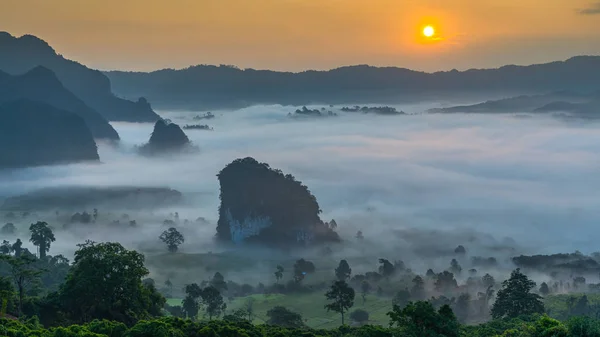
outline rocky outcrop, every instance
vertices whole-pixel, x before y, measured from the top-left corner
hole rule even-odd
[[[119,136],[117,132],[101,114],[87,105],[66,88],[63,85],[52,71],[42,66],[38,66],[26,73],[18,76],[12,76],[6,73],[0,72],[0,103],[23,99],[45,103],[59,109],[71,112],[81,117],[87,125],[96,139],[101,139],[118,140]]]
[[[154,129],[148,143],[141,147],[142,154],[154,154],[175,151],[182,150],[190,147],[191,145],[189,139],[177,124],[172,123],[168,120],[161,119],[155,123]]]
[[[268,164],[259,162],[252,158],[238,159],[227,165],[218,175],[221,189],[220,198],[221,202],[217,230],[217,238],[222,241],[235,243],[252,242],[273,246],[306,245],[323,242],[339,241],[339,236],[320,219],[319,215],[321,211],[314,195],[303,185],[291,175],[285,175],[279,170],[271,169]]]
[[[70,112],[58,109],[43,103],[25,100],[19,100],[0,105],[0,168],[8,168],[46,165],[82,161],[98,161],[99,158],[96,145],[91,132],[82,118]]]
[[[67,59],[60,55],[46,42],[32,35],[27,35],[17,38],[5,32],[0,32],[0,70],[13,75],[23,74],[38,66],[43,66],[53,71],[64,86],[91,107],[96,110],[107,119],[113,121],[146,122],[154,122],[160,118],[153,110],[145,99],[141,99],[136,102],[130,101],[116,97],[111,90],[111,84],[109,80],[102,72],[90,69],[83,65]]]

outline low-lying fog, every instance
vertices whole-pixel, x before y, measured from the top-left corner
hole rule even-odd
[[[219,189],[216,173],[235,158],[250,156],[293,175],[309,187],[319,202],[324,220],[336,219],[342,237],[352,243],[358,229],[378,248],[387,249],[416,270],[420,269],[417,262],[404,257],[406,247],[415,247],[413,253],[452,249],[461,243],[471,250],[492,250],[505,245],[517,248],[518,253],[591,252],[597,250],[597,227],[600,220],[600,123],[567,121],[541,115],[443,114],[422,114],[402,116],[386,116],[340,113],[339,117],[292,119],[286,115],[297,107],[255,106],[237,111],[213,111],[217,118],[198,121],[191,120],[198,113],[176,112],[161,112],[162,116],[180,124],[209,124],[215,131],[185,130],[186,134],[200,149],[200,153],[164,158],[145,158],[136,154],[134,146],[147,142],[153,126],[149,124],[113,123],[123,140],[119,149],[100,143],[101,166],[84,164],[26,169],[0,175],[0,191],[5,196],[43,187],[68,185],[167,186],[183,192],[188,200],[187,206],[171,210],[153,210],[163,214],[178,211],[181,217],[193,220],[204,216],[209,224],[192,223],[186,227],[186,243],[180,248],[184,252],[204,252],[214,249],[211,243],[218,217]],[[130,246],[162,250],[157,238],[164,227],[157,221],[155,226],[144,226],[132,231],[99,232],[92,229],[75,229],[58,234],[50,253],[72,255],[76,243],[87,237],[97,241],[116,240]],[[398,110],[421,112],[433,106],[397,106]],[[391,229],[400,231],[390,236]]]

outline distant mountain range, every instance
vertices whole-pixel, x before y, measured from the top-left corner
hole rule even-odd
[[[585,93],[581,93],[566,91],[551,92],[553,93],[534,95],[524,95],[497,100],[491,100],[476,104],[470,105],[465,105],[429,110],[430,113],[547,113],[558,112],[569,113],[577,117],[596,118],[600,118],[600,91]]]
[[[37,66],[26,73],[18,76],[12,76],[6,73],[0,71],[0,103],[8,102],[21,99],[42,102],[59,109],[71,112],[83,118],[95,138],[102,139],[118,140],[119,136],[115,130],[104,117],[95,110],[91,108],[62,85],[62,84],[51,70],[41,66]]]
[[[301,105],[317,103],[335,104],[382,103],[409,101],[421,101],[467,94],[476,95],[507,93],[507,95],[544,93],[561,90],[584,92],[600,89],[600,56],[579,56],[563,61],[527,66],[506,66],[496,69],[478,69],[428,73],[393,67],[353,66],[324,71],[307,71],[298,73],[248,69],[244,70],[229,66],[219,66],[201,65],[179,70],[166,69],[147,73],[114,71],[104,73],[110,78],[115,92],[126,97],[146,97],[161,108],[206,109],[246,106],[256,104],[282,104]]]
[[[144,97],[135,102],[116,97],[112,92],[110,80],[100,71],[90,69],[74,61],[69,60],[60,55],[44,41],[34,36],[27,35],[17,38],[5,32],[0,32],[0,70],[11,75],[18,75],[26,73],[40,65],[53,71],[63,85],[80,99],[107,119],[111,121],[154,122],[160,118],[152,109]]]

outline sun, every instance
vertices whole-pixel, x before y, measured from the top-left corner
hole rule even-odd
[[[426,37],[431,37],[435,35],[435,29],[431,26],[426,26],[423,30],[423,35]]]

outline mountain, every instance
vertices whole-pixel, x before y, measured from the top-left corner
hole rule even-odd
[[[566,91],[560,91],[547,94],[537,95],[524,95],[497,100],[493,100],[471,105],[454,106],[445,108],[429,109],[429,113],[516,113],[531,112],[538,113],[567,112],[577,117],[597,118],[600,117],[600,92],[593,92],[584,94]]]
[[[112,81],[115,92],[128,97],[144,96],[152,100],[155,105],[164,108],[190,108],[207,109],[232,106],[243,106],[255,104],[281,104],[304,105],[315,103],[342,104],[379,102],[377,103],[423,100],[444,96],[451,97],[458,94],[516,93],[527,94],[541,93],[559,90],[587,91],[600,89],[600,56],[579,56],[563,61],[527,66],[510,65],[495,69],[477,69],[428,73],[393,67],[351,66],[325,71],[306,71],[298,73],[248,69],[244,70],[229,66],[219,66],[201,65],[179,70],[167,69],[147,73],[114,71],[105,73]]]
[[[156,122],[152,133],[148,143],[141,147],[142,154],[153,154],[164,153],[172,151],[178,151],[187,148],[191,145],[189,139],[183,131],[178,125],[167,120],[160,119]]]
[[[0,168],[8,168],[46,165],[82,161],[98,161],[99,158],[96,145],[91,132],[82,118],[70,112],[58,109],[44,103],[20,99],[0,105],[0,164]]]
[[[146,100],[142,98],[135,102],[119,98],[112,93],[110,80],[100,71],[90,69],[83,65],[67,59],[60,55],[46,42],[34,36],[27,35],[17,38],[5,32],[0,32],[0,70],[13,75],[23,74],[38,66],[43,66],[53,71],[64,86],[91,107],[95,109],[107,119],[111,121],[150,122],[156,121],[160,118],[152,109]]]
[[[42,66],[37,66],[26,73],[18,76],[12,76],[0,71],[0,103],[22,99],[43,102],[59,109],[69,111],[83,118],[95,138],[102,139],[118,140],[119,136],[116,131],[103,116],[93,109],[88,106],[71,92],[65,88],[52,71]]]
[[[217,229],[217,238],[222,241],[238,244],[246,242],[252,242],[269,246],[289,247],[295,245],[309,245],[315,243],[340,241],[338,234],[329,226],[320,219],[321,210],[315,197],[308,188],[289,174],[284,174],[281,170],[272,169],[268,164],[258,162],[252,157],[235,160],[222,169],[218,175],[221,190],[220,195],[219,219]]]

